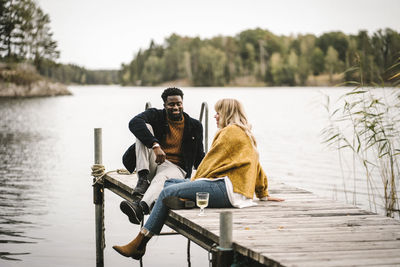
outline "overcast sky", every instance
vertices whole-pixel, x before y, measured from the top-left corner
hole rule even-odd
[[[61,53],[59,61],[63,63],[73,63],[91,69],[119,69],[122,63],[129,63],[140,48],[148,48],[152,38],[158,45],[174,32],[182,36],[208,38],[219,35],[233,36],[243,30],[259,27],[270,31],[278,35],[283,35],[312,33],[318,35],[331,31],[341,31],[347,34],[356,33],[362,29],[370,32],[389,27],[400,32],[400,0],[263,0],[139,0],[37,0],[40,7],[51,17],[51,27]]]

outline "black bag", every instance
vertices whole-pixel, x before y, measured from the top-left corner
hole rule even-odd
[[[136,148],[135,142],[134,144],[130,146],[126,152],[124,154],[122,158],[122,161],[126,169],[131,173],[135,170],[136,166],[136,151],[135,146]]]

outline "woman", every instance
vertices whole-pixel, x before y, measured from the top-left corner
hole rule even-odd
[[[147,221],[136,238],[124,246],[114,246],[113,248],[123,256],[139,259],[144,255],[147,243],[154,234],[159,234],[164,224],[170,208],[186,208],[188,203],[196,200],[196,192],[209,192],[209,208],[229,208],[236,207],[241,208],[256,205],[253,201],[254,193],[260,200],[282,201],[282,199],[270,197],[267,190],[267,178],[259,162],[258,152],[256,148],[256,140],[251,132],[251,128],[240,102],[234,99],[222,99],[217,102],[215,106],[216,113],[215,118],[219,130],[214,138],[211,148],[199,166],[195,175],[191,180],[171,179],[167,181],[163,190],[160,194],[152,211]]]

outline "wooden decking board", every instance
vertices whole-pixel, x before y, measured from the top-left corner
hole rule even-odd
[[[337,258],[333,258],[322,260],[318,259],[314,260],[315,259],[301,260],[297,259],[295,260],[291,260],[279,259],[282,264],[286,266],[297,266],[318,267],[325,266],[323,267],[340,266],[380,266],[380,264],[399,264],[400,259],[396,257],[394,258],[389,257],[387,258],[371,259],[365,258],[345,259]]]
[[[363,215],[372,214],[366,211],[349,209],[333,210],[289,210],[280,212],[266,211],[251,211],[249,207],[248,215],[251,216],[253,215],[258,217],[263,216],[267,219],[268,218],[280,218],[283,220],[287,218],[291,218],[296,217],[302,218],[306,217],[312,219],[310,218],[317,217],[317,218],[324,217],[349,216],[359,215]]]
[[[391,233],[339,233],[317,233],[315,234],[300,234],[296,235],[292,234],[270,234],[266,236],[264,240],[277,243],[283,243],[288,242],[289,239],[292,242],[300,242],[304,243],[308,242],[312,243],[317,242],[338,242],[345,241],[352,242],[369,241],[373,241],[398,240],[399,235],[391,236]],[[234,234],[233,236],[238,239],[244,242],[247,240],[260,240],[260,236],[263,231],[259,231],[252,233],[248,231],[250,233],[242,234]]]
[[[244,229],[243,233],[237,234],[236,237],[256,235],[261,235],[267,236],[271,239],[276,237],[277,238],[287,238],[293,236],[301,235],[305,237],[313,237],[318,235],[322,235],[328,231],[327,236],[335,236],[342,235],[343,241],[345,241],[347,236],[350,235],[355,237],[359,234],[365,235],[367,231],[371,239],[372,238],[378,236],[383,239],[388,232],[393,232],[398,229],[394,227],[381,229],[373,228],[350,229],[342,228],[334,228],[331,230],[328,228],[319,228],[316,230],[308,228],[284,229],[271,229],[271,228],[264,230],[254,230],[256,226],[252,227],[234,227],[233,229],[241,232]],[[388,238],[383,240],[399,240],[398,238],[400,238],[399,234],[393,234],[392,236],[388,235]],[[367,241],[362,239],[361,241]],[[211,227],[208,228],[212,229]]]
[[[344,258],[360,258],[358,257],[367,258],[381,258],[381,257],[385,258],[389,256],[393,258],[393,254],[398,256],[394,258],[400,258],[400,249],[398,248],[377,249],[363,250],[359,250],[355,248],[353,250],[343,251],[323,251],[302,253],[294,252],[283,252],[277,253],[267,252],[272,256],[278,257],[282,257],[288,260],[302,258],[302,259],[309,258],[337,258],[335,257]]]
[[[357,207],[351,206],[350,205],[346,206],[342,205],[338,203],[326,202],[317,203],[313,202],[305,202],[299,201],[297,202],[288,202],[284,204],[286,205],[272,205],[274,204],[268,205],[269,210],[272,211],[278,210],[279,211],[284,211],[285,209],[298,210],[313,209],[317,210],[330,208],[328,209],[358,209]],[[268,206],[262,203],[258,203],[258,205],[264,206]]]
[[[338,234],[345,233],[376,233],[393,231],[395,236],[399,235],[397,233],[399,226],[397,225],[384,224],[382,225],[374,225],[352,226],[327,226],[323,225],[318,227],[309,228],[311,227],[303,227],[300,225],[283,226],[282,224],[272,226],[264,224],[262,229],[259,228],[259,224],[263,222],[255,223],[248,223],[244,222],[242,223],[235,220],[234,229],[239,230],[245,230],[242,234],[247,234],[256,231],[260,231],[266,234],[299,234],[297,233],[305,234],[309,233],[313,234],[318,233],[325,233],[328,229],[330,233]],[[202,226],[210,228],[218,226],[218,225],[215,226],[215,220],[201,221]],[[195,223],[196,221],[194,218],[193,220]]]
[[[257,206],[244,209],[216,209],[206,208],[206,217],[197,216],[199,209],[170,211],[166,224],[179,233],[189,238],[207,250],[212,244],[218,242],[219,228],[219,212],[229,210],[233,212],[233,249],[239,253],[268,266],[400,266],[400,221],[375,214],[350,205],[317,196],[305,190],[272,181],[269,185],[269,192],[275,196],[285,198],[285,202],[277,202],[259,201]],[[114,172],[106,174],[105,181],[117,194],[129,199],[137,180],[136,175],[123,175]]]
[[[245,225],[247,224],[250,225],[262,223],[266,226],[274,227],[286,226],[302,228],[326,227],[339,226],[353,227],[362,226],[369,226],[389,225],[400,226],[399,222],[389,218],[373,215],[342,216],[342,217],[334,216],[336,217],[327,217],[313,218],[312,222],[308,217],[297,217],[287,218],[283,221],[280,217],[256,218],[250,221],[244,216],[239,217],[236,213],[234,214],[235,222]]]
[[[235,218],[238,223],[247,223],[252,224],[263,223],[266,225],[273,225],[280,224],[293,225],[293,226],[297,225],[303,227],[307,227],[307,225],[325,225],[330,226],[334,225],[351,226],[380,225],[387,225],[385,224],[394,225],[400,225],[400,224],[394,224],[392,219],[388,220],[382,219],[382,220],[370,218],[371,219],[367,219],[363,216],[352,216],[353,217],[346,216],[338,217],[338,216],[327,218],[328,217],[314,218],[312,222],[308,217],[300,217],[302,218],[295,217],[289,218],[285,218],[285,221],[282,221],[280,217],[256,218],[255,217],[253,221],[249,221],[248,218],[244,214],[239,216],[235,212]],[[356,219],[355,217],[360,217]]]
[[[393,259],[398,259],[394,262],[398,262],[399,258],[400,257],[392,256],[399,251],[395,250],[392,250],[387,253],[368,253],[368,250],[364,250],[364,253],[357,253],[353,250],[347,251],[339,250],[341,251],[331,251],[331,253],[325,252],[318,252],[318,254],[312,254],[312,252],[303,252],[303,254],[295,254],[291,253],[281,254],[270,252],[256,251],[261,255],[282,263],[286,261],[298,262],[303,261],[309,261],[320,262],[326,260],[333,260],[336,258],[352,260],[363,259],[368,258],[374,260],[384,259],[389,257]]]
[[[383,250],[390,249],[398,249],[400,245],[400,242],[396,241],[373,241],[351,242],[347,242],[342,241],[338,242],[334,242],[330,243],[322,242],[318,242],[298,244],[283,244],[275,243],[271,245],[261,245],[254,243],[242,243],[250,246],[255,247],[260,251],[267,254],[271,256],[278,254],[301,253],[311,253],[330,252],[335,251],[341,253],[344,251],[363,250],[370,250],[379,249]]]
[[[240,216],[241,214],[252,215],[259,217],[266,216],[273,217],[288,217],[292,216],[295,217],[300,216],[302,217],[307,216],[311,216],[318,217],[316,216],[325,217],[330,215],[333,216],[339,216],[358,215],[368,215],[373,213],[366,211],[354,207],[348,208],[347,207],[341,208],[338,207],[330,208],[327,206],[320,208],[306,208],[302,209],[295,206],[292,210],[289,206],[284,206],[279,210],[279,206],[271,207],[262,204],[258,206],[239,210],[234,214]],[[268,207],[267,209],[263,207]]]

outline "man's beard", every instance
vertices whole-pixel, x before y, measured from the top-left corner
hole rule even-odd
[[[173,121],[178,121],[182,120],[183,116],[183,112],[184,111],[180,110],[179,114],[173,114],[172,111],[168,111],[167,114],[169,119]]]

